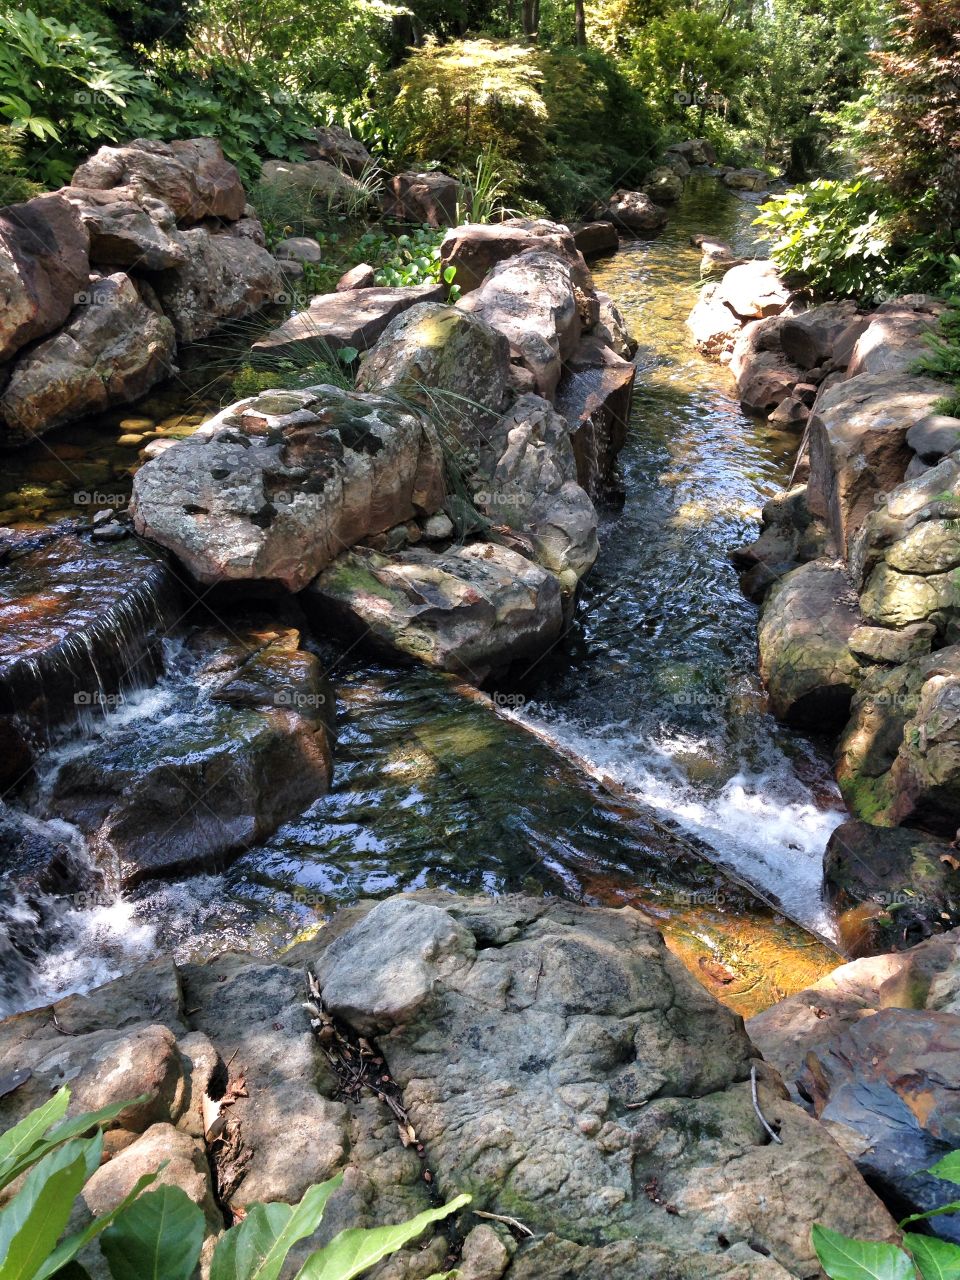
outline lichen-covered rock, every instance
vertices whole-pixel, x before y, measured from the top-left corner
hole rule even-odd
[[[713,1001],[668,952],[659,934],[631,909],[612,911],[517,900],[501,903],[436,894],[383,902],[319,953],[316,969],[325,1003],[363,1034],[380,1035],[393,1078],[401,1085],[410,1118],[426,1147],[439,1193],[469,1190],[474,1208],[517,1217],[537,1236],[519,1245],[505,1273],[508,1277],[618,1276],[633,1280],[811,1276],[816,1269],[809,1226],[819,1219],[835,1229],[886,1238],[892,1223],[824,1129],[783,1097],[775,1077],[761,1079],[760,1098],[766,1115],[784,1134],[784,1148],[769,1143],[752,1108],[749,1078],[751,1047],[739,1020]],[[769,1198],[772,1179],[784,1194]]]
[[[335,353],[345,347],[352,347],[358,352],[366,352],[375,345],[391,321],[405,311],[422,303],[443,301],[446,291],[443,286],[424,284],[411,287],[358,287],[313,297],[308,308],[296,313],[253,345],[255,351],[279,357],[303,351],[320,355],[326,350]]]
[[[581,336],[582,322],[573,270],[567,260],[546,249],[530,249],[493,266],[479,287],[458,302],[459,307],[478,316],[507,337],[513,359],[527,371],[532,379],[532,390],[549,400],[553,399],[560,378],[562,362],[574,354]]]
[[[191,343],[209,335],[228,320],[243,318],[280,299],[283,283],[277,262],[267,249],[251,238],[224,233],[212,234],[205,228],[198,227],[175,233],[175,239],[186,255],[182,264],[157,275],[153,281],[163,311],[171,318],[179,343]]]
[[[771,709],[779,720],[824,732],[843,726],[853,695],[860,682],[861,668],[849,649],[849,637],[860,621],[856,598],[839,563],[828,561],[813,561],[786,574],[772,589],[764,605],[759,634],[761,675],[769,691]]]
[[[173,371],[176,348],[173,323],[148,303],[132,280],[122,272],[103,277],[93,276],[62,330],[18,356],[0,400],[0,441],[7,445],[21,445],[60,424],[122,404],[132,402]]]
[[[27,343],[51,333],[65,321],[76,303],[76,295],[86,289],[89,273],[88,234],[73,206],[58,195],[46,195],[3,209],[0,213],[0,296],[4,300],[0,312],[0,362],[8,360]]]
[[[885,826],[907,823],[953,838],[957,831],[960,800],[960,646],[950,646],[891,668],[880,668],[866,676],[852,705],[850,721],[839,743],[837,774],[845,800],[854,816]]]
[[[473,499],[495,525],[505,524],[531,538],[538,562],[556,574],[569,591],[590,568],[598,555],[597,513],[592,501],[577,480],[577,464],[567,422],[543,399],[530,395],[521,397],[486,434],[487,450],[476,482],[484,487]]]
[[[489,543],[474,543],[438,554],[418,547],[392,556],[360,547],[344,554],[316,578],[304,596],[304,604],[321,623],[336,623],[349,633],[360,634],[377,647],[462,675],[478,685],[493,671],[541,656],[558,638],[564,620],[558,577],[511,549]]]
[[[663,228],[668,218],[667,211],[655,203],[646,192],[623,190],[619,190],[611,199],[607,208],[600,216],[604,220],[611,222],[615,227],[623,229],[636,235],[653,235]]]
[[[929,414],[943,392],[942,384],[928,378],[906,377],[901,373],[864,374],[825,387],[817,397],[810,418],[810,471],[808,498],[812,512],[828,521],[842,555],[846,556],[853,536],[867,518],[879,494],[889,492],[902,482],[911,454],[905,438],[911,427]]]
[[[175,553],[195,577],[206,584],[239,580],[280,582],[290,591],[300,590],[327,564],[360,539],[439,508],[443,497],[443,462],[437,435],[426,421],[385,400],[328,387],[268,393],[234,404],[138,470],[130,506],[139,532]]]
[[[786,574],[810,561],[835,558],[836,550],[824,523],[812,515],[806,502],[806,485],[797,485],[770,498],[762,508],[760,533],[754,541],[731,552],[731,558],[742,573],[741,584],[746,594],[757,603],[761,602],[772,585]]]
[[[246,198],[237,169],[225,159],[219,141],[207,137],[167,142],[140,139],[120,146],[104,146],[75,170],[71,183],[73,187],[90,188],[100,191],[124,187],[136,196],[152,196],[166,203],[173,211],[178,223],[185,226],[210,218],[237,220],[243,216]]]
[[[880,625],[900,628],[928,621],[949,644],[960,638],[960,466],[960,460],[949,456],[932,468],[894,488],[883,503],[872,511],[855,540],[851,555],[851,569],[861,586],[861,608],[865,618]]]
[[[297,192],[301,198],[314,205],[317,216],[333,207],[353,208],[367,200],[367,191],[347,170],[323,159],[311,159],[298,162],[285,160],[269,159],[262,164],[260,181],[263,186],[276,189],[280,192]]]
[[[510,379],[509,346],[505,336],[479,317],[439,302],[424,302],[395,317],[363,360],[357,380],[357,390],[373,393],[395,391],[409,401],[421,404],[444,429],[450,443],[460,439],[464,445],[475,446],[483,441],[487,430],[505,405]]]

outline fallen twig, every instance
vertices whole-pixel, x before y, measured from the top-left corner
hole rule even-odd
[[[485,1211],[473,1210],[473,1214],[479,1218],[497,1221],[505,1224],[529,1238],[534,1238],[534,1232],[523,1223],[512,1217]]]
[[[758,1118],[765,1129],[774,1142],[778,1144],[782,1144],[782,1139],[773,1129],[764,1116],[760,1107],[758,1095],[758,1085],[756,1065],[752,1063],[751,1068],[751,1087],[753,1107]]]

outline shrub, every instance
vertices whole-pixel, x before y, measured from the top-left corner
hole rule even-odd
[[[61,1240],[76,1199],[99,1166],[103,1149],[102,1127],[132,1104],[128,1102],[64,1121],[70,1094],[64,1087],[54,1097],[0,1137],[0,1189],[26,1174],[20,1190],[0,1210],[0,1276],[5,1280],[44,1280],[77,1268],[76,1255],[97,1239],[113,1280],[137,1280],[148,1275],[158,1280],[188,1280],[197,1270],[205,1233],[204,1213],[182,1190],[172,1185],[146,1191],[159,1175],[144,1174],[114,1211],[95,1219],[85,1229]],[[276,1280],[293,1245],[315,1233],[328,1200],[343,1180],[341,1175],[308,1189],[299,1205],[253,1204],[241,1222],[220,1236],[210,1266],[211,1280]],[[443,1207],[431,1209],[402,1224],[371,1229],[351,1228],[342,1231],[325,1246],[311,1253],[297,1273],[297,1280],[351,1280],[418,1237],[429,1226],[470,1202],[470,1197],[462,1194]]]

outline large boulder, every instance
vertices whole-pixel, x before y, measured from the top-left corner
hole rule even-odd
[[[408,223],[428,225],[432,227],[455,226],[458,220],[458,206],[463,197],[463,188],[457,179],[439,171],[422,172],[404,171],[390,179],[382,201],[384,215]]]
[[[137,267],[146,272],[163,270],[182,265],[186,260],[186,251],[173,232],[176,224],[175,215],[168,205],[154,197],[142,195],[138,199],[121,197],[121,193],[114,189],[104,191],[67,187],[58,193],[75,207],[90,239],[89,255],[92,265],[112,267]]]
[[[879,668],[866,675],[851,707],[851,716],[838,747],[837,776],[847,805],[855,816],[884,827],[904,823],[953,838],[957,833],[960,801],[960,646],[950,646],[905,662],[893,668]]]
[[[234,626],[229,633],[202,633],[191,641],[194,658],[188,681],[181,683],[174,715],[165,707],[157,724],[142,715],[102,740],[94,738],[61,763],[50,782],[46,800],[51,814],[72,821],[86,834],[99,862],[128,886],[154,876],[222,866],[229,856],[267,838],[282,822],[295,818],[327,790],[333,766],[327,727],[333,709],[318,658],[299,649],[297,632],[274,628],[249,630]]]
[[[253,350],[280,357],[300,351],[314,352],[318,358],[348,346],[362,353],[374,346],[391,321],[403,312],[422,303],[443,301],[447,290],[442,285],[425,284],[412,287],[368,287],[337,291],[313,297],[308,308],[296,313],[253,345]]]
[[[861,670],[849,647],[850,636],[860,621],[856,597],[839,563],[828,561],[812,561],[784,575],[771,590],[765,602],[759,633],[761,675],[769,692],[771,709],[777,718],[794,725],[824,732],[841,727],[846,719],[852,697],[860,682]]]
[[[590,569],[598,553],[596,508],[577,480],[577,466],[567,421],[539,396],[527,395],[519,398],[512,408],[485,435],[490,450],[477,483],[484,487],[473,499],[494,524],[504,524],[531,537],[538,562],[556,574],[568,591]]]
[[[73,206],[57,194],[40,197],[0,210],[0,296],[4,300],[0,312],[0,363],[8,360],[27,343],[51,333],[65,321],[76,303],[77,294],[86,289],[89,273],[88,234]]]
[[[510,382],[510,352],[506,337],[478,316],[439,302],[423,302],[397,315],[362,361],[356,387],[360,391],[379,392],[394,391],[408,400],[421,404],[441,426],[451,447],[457,442],[470,447],[484,440],[486,431],[505,406]]]
[[[362,143],[345,129],[336,125],[314,127],[311,138],[303,146],[308,158],[323,160],[358,178],[371,168],[373,161],[369,151]]]
[[[753,192],[761,192],[767,190],[770,184],[770,178],[762,169],[746,168],[729,170],[723,173],[722,178],[723,184],[734,190]]]
[[[849,299],[825,303],[785,318],[780,331],[781,347],[786,357],[805,371],[825,363],[834,356],[841,335],[850,334],[850,325],[858,323],[865,328],[868,322],[866,317],[858,317],[857,305]]]
[[[246,197],[237,169],[224,158],[220,143],[214,138],[204,137],[167,143],[139,138],[121,146],[104,146],[75,170],[71,183],[73,187],[90,188],[100,191],[124,187],[134,196],[152,196],[166,203],[173,211],[179,225],[187,226],[209,218],[237,220],[243,216]]]
[[[242,318],[280,300],[284,284],[278,264],[268,250],[249,237],[226,234],[212,234],[205,228],[196,227],[176,233],[176,240],[185,253],[184,263],[154,276],[154,287],[163,310],[172,320],[178,341],[184,345],[206,337],[227,321]]]
[[[579,483],[593,499],[614,488],[614,468],[617,457],[626,440],[637,367],[607,346],[599,336],[592,334],[584,338],[566,363],[556,396],[557,407],[570,426]]]
[[[684,187],[683,177],[676,172],[671,166],[663,165],[656,167],[648,173],[644,181],[644,191],[655,203],[663,205],[675,203],[682,196]]]
[[[59,424],[102,411],[114,405],[132,402],[173,371],[176,346],[173,324],[143,297],[140,290],[128,275],[120,272],[104,277],[92,277],[85,293],[77,295],[78,304],[60,331],[18,356],[0,400],[0,442],[9,446],[24,444]]]
[[[858,820],[844,822],[832,832],[824,857],[824,876],[827,900],[836,916],[844,953],[855,956],[875,954],[910,945],[960,923],[960,873],[952,844],[922,831],[875,826]]]
[[[871,315],[852,349],[848,369],[848,376],[853,377],[863,374],[909,374],[917,360],[931,352],[927,336],[936,329],[944,308],[943,303],[921,296],[917,298],[903,298],[884,303]]]
[[[893,1224],[823,1127],[784,1098],[777,1077],[761,1074],[758,1104],[783,1136],[784,1147],[771,1143],[754,1111],[749,1077],[752,1048],[740,1020],[714,1001],[671,954],[654,928],[632,908],[615,911],[513,899],[505,903],[437,894],[391,899],[318,939],[316,973],[326,1008],[363,1036],[377,1036],[414,1128],[425,1144],[440,1197],[465,1189],[475,1197],[471,1208],[520,1220],[533,1234],[507,1263],[506,1280],[557,1280],[561,1277],[700,1280],[779,1280],[817,1271],[809,1229],[816,1220],[845,1233],[890,1239]]]
[[[960,638],[960,582],[956,579],[960,561],[960,460],[948,456],[934,467],[894,488],[870,514],[853,544],[850,566],[861,588],[861,608],[865,618],[881,626],[901,628],[928,621],[949,644]]]
[[[305,605],[323,626],[335,622],[350,634],[361,635],[380,649],[456,673],[479,685],[492,672],[519,662],[533,662],[557,640],[563,624],[560,585],[555,575],[508,548],[482,542],[454,548],[440,554],[417,548],[392,556],[359,547],[343,555],[313,581],[304,597]]]
[[[586,258],[609,254],[617,251],[619,247],[619,237],[615,227],[610,223],[603,220],[570,225],[576,247]]]
[[[929,414],[943,393],[943,385],[929,378],[906,377],[901,373],[862,374],[825,387],[816,399],[809,421],[810,439],[810,472],[808,498],[812,512],[829,522],[841,553],[846,556],[853,536],[866,519],[878,496],[901,484],[912,455],[905,439],[911,427]]]
[[[591,327],[597,320],[596,294],[591,275],[573,234],[567,226],[542,219],[510,219],[501,223],[489,224],[467,224],[448,231],[441,247],[441,263],[444,268],[451,266],[456,269],[455,281],[464,295],[481,286],[492,267],[529,249],[546,250],[565,260],[569,265],[577,295],[581,319],[585,327]],[[615,235],[609,224],[595,224],[604,226]]]
[[[751,415],[766,416],[779,406],[790,394],[803,377],[803,370],[785,355],[781,345],[782,331],[788,319],[784,314],[747,322],[734,341],[729,368],[735,379],[742,409]]]
[[[682,156],[691,166],[702,165],[714,165],[717,158],[713,144],[706,139],[689,139],[670,145],[667,149],[668,153]]]
[[[741,322],[777,315],[784,311],[791,301],[792,292],[772,260],[758,259],[731,268],[723,277],[719,285],[718,296]]]
[[[530,249],[493,266],[482,285],[458,302],[459,307],[478,316],[507,337],[512,357],[529,375],[532,390],[549,400],[553,399],[560,378],[562,363],[574,354],[580,339],[582,323],[573,270],[567,260],[546,249]]]
[[[836,552],[824,523],[811,515],[806,499],[806,485],[797,485],[774,495],[764,504],[761,514],[761,531],[753,542],[731,551],[731,558],[741,572],[741,586],[750,598],[760,604],[772,585],[786,574],[812,560],[835,558]]]
[[[637,235],[652,235],[661,230],[666,223],[668,215],[665,209],[655,203],[646,192],[623,190],[619,190],[611,199],[607,207],[600,215],[601,219],[610,222],[616,227]]]
[[[268,392],[230,407],[144,465],[135,476],[131,507],[137,529],[153,541],[174,551],[195,577],[208,584],[239,580],[277,583],[298,592],[328,563],[361,538],[438,509],[443,497],[442,457],[436,435],[427,422],[386,400],[325,387],[295,391]]]

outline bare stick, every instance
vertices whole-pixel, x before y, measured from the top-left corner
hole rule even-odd
[[[782,1139],[769,1124],[764,1116],[760,1107],[758,1095],[758,1085],[756,1065],[752,1063],[751,1068],[751,1086],[753,1106],[756,1114],[762,1125],[773,1141],[778,1144],[782,1144]]]
[[[475,1216],[504,1223],[524,1235],[530,1238],[534,1238],[534,1232],[524,1224],[512,1217],[479,1210],[473,1210],[472,1212]]]

